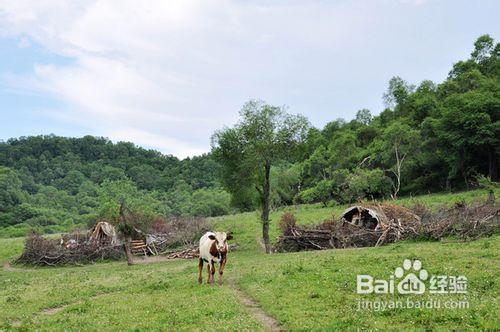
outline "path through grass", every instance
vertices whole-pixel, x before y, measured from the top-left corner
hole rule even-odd
[[[223,286],[197,285],[197,260],[179,260],[153,263],[148,265],[127,266],[124,262],[101,263],[79,267],[41,268],[27,268],[15,266],[0,271],[0,330],[162,330],[258,330],[282,327],[289,330],[376,329],[386,330],[477,329],[497,329],[500,324],[498,316],[500,237],[496,236],[468,243],[444,242],[403,242],[379,248],[349,249],[266,255],[261,254],[257,240],[260,230],[257,213],[248,213],[212,220],[220,230],[234,223],[235,241],[240,243],[240,251],[230,253]],[[448,309],[398,309],[382,311],[358,310],[359,299],[383,300],[404,299],[408,295],[372,295],[361,298],[356,292],[356,274],[370,274],[377,278],[387,278],[406,259],[420,259],[429,274],[467,275],[469,291],[467,295],[440,295],[442,300],[468,300],[469,309],[452,310]],[[342,208],[325,208],[317,206],[292,207],[300,222],[307,223],[324,219]],[[23,239],[0,239],[0,263],[5,262],[20,254]],[[277,235],[276,221],[282,210],[273,214],[273,235]],[[421,299],[428,299],[430,295],[423,295]]]

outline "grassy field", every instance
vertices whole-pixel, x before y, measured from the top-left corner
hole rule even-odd
[[[235,241],[241,246],[243,250],[257,250],[262,247],[259,236],[261,233],[261,224],[259,221],[260,214],[257,212],[249,212],[235,215],[213,218],[212,220],[218,230],[226,230],[231,229],[236,238]],[[275,240],[279,233],[278,221],[284,212],[290,212],[295,215],[299,224],[316,224],[326,219],[338,218],[349,205],[338,205],[325,207],[321,204],[306,204],[286,207],[273,211],[270,215],[271,222],[270,227],[270,238]],[[483,190],[475,190],[452,194],[433,194],[407,198],[403,198],[396,201],[388,201],[391,205],[393,203],[409,207],[413,206],[417,203],[421,203],[433,210],[439,207],[446,206],[450,207],[459,202],[470,202],[478,200],[484,201],[487,197],[487,192]],[[500,197],[500,189],[495,192],[495,197]]]
[[[261,254],[259,240],[260,228],[257,212],[212,219],[215,228],[223,230],[232,225],[235,235],[234,242],[239,244],[239,250],[231,253],[226,270],[224,286],[197,285],[197,264],[196,260],[179,260],[140,265],[128,266],[123,262],[100,263],[86,266],[35,269],[21,266],[4,266],[0,273],[0,330],[16,329],[21,330],[166,330],[260,330],[267,327],[242,298],[250,298],[259,303],[262,312],[275,319],[281,328],[289,330],[376,329],[386,330],[473,329],[498,329],[500,313],[498,307],[499,285],[499,257],[500,237],[496,236],[467,243],[458,243],[451,240],[442,242],[403,242],[379,248],[336,250],[265,255]],[[430,275],[466,275],[468,279],[468,294],[432,295],[442,300],[468,300],[469,309],[397,309],[378,311],[358,308],[358,300],[430,299],[431,295],[356,295],[356,274],[370,274],[376,278],[387,278],[406,259],[419,259]],[[284,210],[293,210],[301,223],[314,223],[337,214],[345,207],[326,207],[307,205],[287,208],[273,213],[273,238],[279,233],[275,223]],[[484,198],[484,192],[477,191],[456,195],[434,195],[417,198],[431,205]],[[0,263],[10,261],[22,251],[23,239],[0,239]],[[412,200],[404,199],[399,204],[412,204]]]

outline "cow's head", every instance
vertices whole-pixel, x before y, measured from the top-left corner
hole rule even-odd
[[[227,251],[227,240],[228,240],[232,239],[232,235],[229,231],[228,233],[224,232],[216,232],[213,234],[209,235],[209,239],[214,240],[215,240],[216,247],[218,251],[223,253]]]

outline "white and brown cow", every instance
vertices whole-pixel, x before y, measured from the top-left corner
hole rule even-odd
[[[214,284],[215,264],[220,263],[219,272],[219,285],[222,285],[222,277],[225,265],[227,261],[228,247],[227,240],[233,239],[231,233],[219,232],[207,232],[200,238],[199,253],[199,269],[198,282],[202,284],[202,276],[203,262],[207,263],[208,278],[207,282],[210,284]]]

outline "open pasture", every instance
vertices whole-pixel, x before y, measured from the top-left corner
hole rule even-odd
[[[254,330],[269,329],[304,330],[359,329],[494,329],[499,326],[498,287],[500,238],[496,236],[466,243],[458,243],[451,239],[443,242],[402,242],[383,247],[373,248],[316,251],[266,255],[262,254],[258,240],[260,230],[256,212],[237,215],[212,219],[214,227],[223,230],[232,225],[235,238],[232,242],[240,245],[239,250],[230,253],[222,287],[197,284],[197,260],[176,260],[128,266],[123,262],[111,262],[82,266],[71,266],[55,268],[33,268],[6,264],[22,252],[23,239],[2,239],[0,243],[0,261],[4,263],[0,277],[0,330],[38,330],[155,330],[164,329],[189,330]],[[383,300],[405,299],[405,295],[356,295],[356,274],[369,274],[377,278],[387,278],[405,259],[419,259],[429,274],[466,275],[468,279],[468,294],[439,295],[442,300],[469,300],[469,309],[426,309],[358,310],[359,299]],[[302,223],[312,223],[338,213],[343,207],[333,208],[308,205],[290,208]],[[461,195],[421,197],[425,201],[446,201],[451,205],[454,201],[474,199],[484,194],[472,192]],[[272,236],[278,235],[277,220],[283,209],[272,214]],[[430,295],[424,293],[419,299],[430,299]]]

